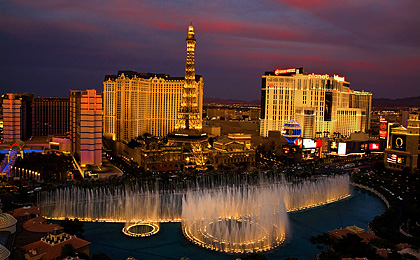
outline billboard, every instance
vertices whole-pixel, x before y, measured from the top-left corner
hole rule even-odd
[[[346,143],[339,143],[338,146],[338,155],[346,155]]]
[[[325,92],[325,98],[324,115],[324,121],[331,121],[332,109],[332,100],[333,100],[332,96],[332,92]]]
[[[391,148],[395,150],[406,151],[406,136],[404,135],[392,135],[392,143]]]
[[[379,143],[369,143],[369,150],[379,150]]]
[[[314,140],[310,139],[303,139],[302,145],[303,143],[303,148],[316,148],[317,146],[316,147],[317,143]]]
[[[387,137],[387,133],[388,127],[387,122],[384,121],[380,123],[379,137],[382,139],[386,139]]]
[[[395,164],[397,159],[397,155],[395,154],[388,154],[387,158],[387,162],[390,163],[391,163]]]
[[[396,164],[400,164],[405,165],[406,163],[406,156],[402,155],[392,154],[388,154],[387,157],[387,162],[389,163]]]
[[[296,145],[300,147],[298,148],[302,148],[302,140],[303,139],[299,138],[295,140],[294,143]]]
[[[329,150],[331,154],[337,154],[338,150],[338,143],[333,141],[334,142],[330,142],[329,145]]]
[[[387,135],[387,131],[385,130],[379,130],[379,137],[382,139],[386,139]]]

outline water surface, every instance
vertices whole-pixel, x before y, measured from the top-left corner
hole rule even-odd
[[[383,213],[386,209],[385,204],[377,197],[371,193],[360,189],[354,189],[350,198],[317,208],[299,212],[288,213],[290,226],[286,234],[286,242],[274,250],[265,253],[268,260],[281,259],[288,257],[295,257],[301,260],[314,259],[318,251],[309,241],[309,237],[331,230],[354,225],[366,229],[368,224],[374,217]],[[182,233],[180,223],[164,223],[160,225],[160,231],[154,236],[142,238],[134,238],[126,236],[121,231],[125,224],[119,223],[85,223],[85,239],[91,242],[90,254],[104,252],[114,260],[123,260],[130,256],[134,257],[139,260],[155,260],[174,259],[178,260],[185,255],[192,260],[225,260],[235,260],[237,256],[210,251],[195,245],[187,240]]]

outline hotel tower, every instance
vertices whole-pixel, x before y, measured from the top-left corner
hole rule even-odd
[[[336,75],[331,76],[327,74],[319,75],[313,73],[309,74],[301,68],[293,68],[291,69],[277,69],[271,72],[267,72],[262,76],[261,95],[261,116],[260,135],[267,137],[269,131],[274,130],[280,131],[285,123],[289,120],[294,120],[298,122],[302,129],[301,138],[314,138],[324,136],[328,137],[338,133],[343,136],[348,136],[354,132],[367,132],[370,127],[370,117],[372,97],[372,92],[357,91],[350,89],[350,83],[346,81],[344,77]]]
[[[171,77],[167,74],[145,73],[140,73],[133,71],[119,71],[117,75],[106,75],[103,83],[104,89],[104,120],[103,124],[104,136],[116,140],[129,140],[148,133],[154,136],[165,136],[177,129],[202,129],[201,117],[203,94],[203,78],[195,73],[194,59],[195,39],[193,26],[190,24],[186,41],[187,43],[187,57],[185,77]]]
[[[188,34],[186,39],[187,47],[187,52],[185,74],[185,81],[183,91],[182,89],[181,105],[179,113],[179,119],[175,129],[193,129],[202,130],[202,121],[201,119],[203,94],[202,84],[196,83],[195,68],[195,44],[196,42],[193,25],[191,20],[188,30]]]

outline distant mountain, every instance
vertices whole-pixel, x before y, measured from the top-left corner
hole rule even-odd
[[[403,98],[399,99],[373,98],[372,103],[372,107],[382,107],[386,108],[399,107],[420,107],[420,96],[415,97]],[[213,98],[204,98],[203,102],[206,105],[214,104],[223,105],[232,105],[236,104],[241,105],[245,105],[260,106],[261,102],[258,100],[247,101],[236,99],[231,99]]]
[[[375,99],[375,97],[372,101],[372,106],[375,107],[420,107],[420,96],[416,97],[413,97],[397,99],[387,99],[383,98]]]
[[[214,104],[225,105],[232,105],[236,104],[241,105],[247,105],[258,106],[261,104],[260,100],[247,101],[236,99],[229,99],[213,98],[209,97],[211,98],[205,98],[203,99],[203,103],[206,105]]]

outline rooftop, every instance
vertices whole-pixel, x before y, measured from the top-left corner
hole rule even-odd
[[[171,78],[169,74],[157,73],[139,73],[135,71],[125,70],[120,70],[122,71],[118,71],[117,75],[105,75],[104,81],[114,81],[122,76],[122,74],[130,79],[137,78],[149,79],[155,77],[159,78],[163,78],[167,80],[184,80],[184,77],[172,77]],[[199,81],[202,76],[200,75],[196,75],[196,81]]]
[[[5,213],[0,213],[0,229],[4,228],[9,227],[16,224],[17,222],[17,221],[12,215]]]
[[[362,238],[362,242],[367,243],[372,240],[378,238],[378,237],[368,232],[363,229],[356,226],[348,226],[350,227],[339,229],[333,230],[328,232],[330,235],[336,238],[341,239],[345,236],[350,233],[353,234],[355,234],[361,238]]]
[[[41,217],[36,217],[29,220],[23,224],[23,228],[28,231],[32,232],[41,233],[45,233],[52,232],[55,230],[61,230],[64,228],[56,224],[49,224],[45,218]]]
[[[63,233],[64,236],[62,240],[54,241],[50,241],[48,237],[44,237],[39,241],[21,247],[21,249],[25,250],[30,258],[30,259],[34,258],[38,256],[41,257],[38,259],[46,260],[55,259],[61,257],[62,247],[67,244],[71,244],[75,250],[77,250],[87,246],[91,244],[90,242],[84,240],[68,234]]]
[[[35,207],[29,206],[27,207],[23,207],[15,209],[11,212],[12,215],[16,218],[17,218],[30,215],[30,214],[39,215],[40,213],[40,209],[39,207]]]

